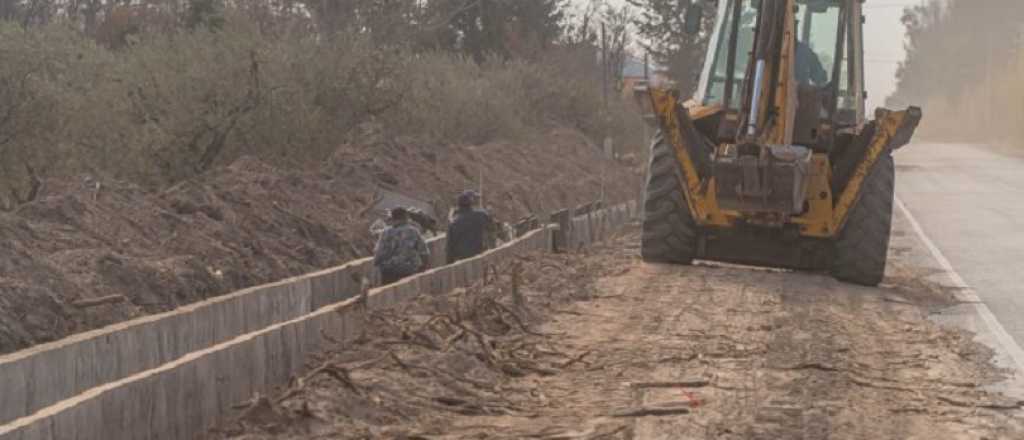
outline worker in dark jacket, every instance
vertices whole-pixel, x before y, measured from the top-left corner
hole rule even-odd
[[[486,236],[492,222],[488,213],[484,210],[475,208],[477,197],[473,191],[465,191],[457,197],[457,208],[449,224],[447,238],[447,260],[448,264],[481,254],[486,248]]]
[[[795,74],[797,81],[801,84],[822,87],[826,86],[829,81],[829,74],[823,66],[818,56],[812,48],[806,43],[798,40],[795,49]]]
[[[384,230],[379,239],[375,249],[374,264],[379,268],[382,278],[382,284],[387,285],[398,281],[426,269],[429,264],[429,250],[419,230],[410,221],[408,211],[403,208],[399,207],[391,210],[391,226]]]

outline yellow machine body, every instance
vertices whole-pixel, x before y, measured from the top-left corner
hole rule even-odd
[[[686,100],[672,83],[638,88],[638,96],[661,131],[652,145],[642,251],[647,261],[689,263],[693,258],[814,270],[830,269],[839,279],[874,285],[881,280],[888,243],[893,187],[891,152],[908,143],[922,115],[916,106],[902,111],[876,110],[872,122],[866,119],[863,71],[862,0],[718,0],[716,18],[697,95]],[[688,19],[705,15],[688,13]],[[698,0],[690,8],[702,6]]]
[[[880,129],[872,140],[864,160],[860,162],[850,182],[839,196],[832,194],[831,164],[828,155],[816,152],[812,156],[812,167],[806,197],[809,202],[809,208],[806,213],[790,217],[778,216],[749,215],[739,211],[722,209],[717,204],[715,179],[712,175],[706,181],[699,178],[685,141],[680,134],[677,111],[686,111],[695,119],[723,111],[719,106],[679,105],[678,93],[671,89],[651,88],[649,92],[655,111],[685,176],[682,186],[690,209],[697,224],[702,226],[727,228],[742,220],[769,225],[780,225],[787,222],[799,225],[801,234],[808,237],[831,238],[837,234],[854,204],[870,169],[909,121],[908,116],[914,110],[892,111],[883,110],[879,112],[881,118],[876,120]]]

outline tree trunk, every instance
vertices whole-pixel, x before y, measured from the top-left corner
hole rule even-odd
[[[356,8],[353,0],[304,0],[303,2],[306,6],[311,11],[319,33],[323,36],[332,36],[344,28],[354,17]]]

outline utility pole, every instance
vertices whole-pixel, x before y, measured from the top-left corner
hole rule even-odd
[[[645,51],[644,55],[644,59],[643,72],[645,81],[649,81],[649,51]]]
[[[603,108],[602,113],[604,125],[605,136],[603,140],[602,151],[603,158],[602,162],[601,177],[600,200],[604,203],[606,192],[606,161],[614,158],[614,150],[613,141],[609,133],[610,118],[609,109],[609,88],[608,86],[611,64],[608,59],[608,44],[606,32],[606,23],[602,20],[601,25],[602,92]]]
[[[607,48],[606,30],[606,26],[603,21],[601,24],[601,54],[602,76],[602,89],[603,107],[605,114],[607,114],[608,108],[608,80],[609,68]]]

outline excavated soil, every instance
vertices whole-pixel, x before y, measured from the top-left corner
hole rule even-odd
[[[473,288],[438,297],[423,297],[399,311],[377,311],[365,317],[371,325],[361,339],[310,359],[310,373],[270,396],[257,396],[242,406],[236,418],[210,434],[209,438],[257,439],[856,439],[1024,439],[1021,403],[985,389],[1006,376],[990,364],[992,352],[963,331],[940,327],[927,316],[956,302],[950,289],[927,281],[929,275],[900,256],[911,251],[896,245],[890,275],[882,288],[851,287],[823,276],[719,265],[689,267],[645,265],[639,259],[635,230],[585,255],[536,255],[500,268],[501,276]]]
[[[289,171],[249,158],[160,192],[149,192],[123,182],[86,175],[45,182],[40,198],[14,212],[0,215],[0,354],[147,314],[170,310],[185,304],[247,287],[335,265],[369,254],[373,244],[369,232],[376,189],[384,188],[444,207],[457,191],[476,187],[482,174],[487,207],[504,221],[600,198],[603,181],[616,183],[606,186],[606,200],[617,201],[633,198],[640,179],[630,168],[602,159],[597,148],[575,131],[555,130],[533,144],[494,143],[475,146],[427,145],[401,141],[383,141],[341,146],[319,169],[303,172]]]

